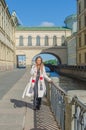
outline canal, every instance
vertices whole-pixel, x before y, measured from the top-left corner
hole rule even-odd
[[[49,73],[50,77],[51,77],[55,84],[59,86],[67,92],[67,91],[74,90],[86,90],[86,82],[84,81],[82,81],[71,78],[60,75],[59,74],[55,72],[51,72],[49,69],[49,68],[46,67],[46,72]]]

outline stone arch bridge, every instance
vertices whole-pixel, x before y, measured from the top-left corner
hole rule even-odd
[[[36,55],[43,54],[51,54],[55,56],[59,61],[61,64],[67,64],[67,47],[66,46],[62,46],[48,47],[41,47],[37,46],[39,47],[35,46],[37,47],[16,47],[16,56],[25,56],[26,58],[26,66],[33,64],[32,63],[33,56],[34,58]],[[16,62],[18,62],[17,60]]]
[[[56,47],[57,46],[45,49],[42,50],[41,54],[52,54],[53,55],[59,60],[60,64],[67,64],[67,47],[65,46],[60,46]]]

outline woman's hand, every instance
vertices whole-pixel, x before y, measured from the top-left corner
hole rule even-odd
[[[53,83],[52,79],[51,81],[50,79],[49,83]]]

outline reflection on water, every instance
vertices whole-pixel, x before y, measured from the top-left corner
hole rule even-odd
[[[86,82],[77,80],[75,79],[70,78],[63,76],[62,76],[55,72],[49,72],[48,70],[48,73],[50,73],[50,76],[53,80],[56,85],[58,85],[66,91],[71,90],[86,90]]]
[[[65,91],[72,90],[86,90],[86,82],[81,81],[74,79],[62,76],[59,76],[59,81],[58,85],[64,89]]]
[[[55,72],[50,72],[50,77],[55,77],[59,78],[59,74]]]

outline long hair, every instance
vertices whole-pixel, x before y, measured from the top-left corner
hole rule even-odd
[[[35,63],[37,63],[37,59],[40,58],[41,60],[40,69],[42,73],[43,71],[43,66],[44,66],[42,57],[40,56],[38,56],[37,58],[36,56]]]

